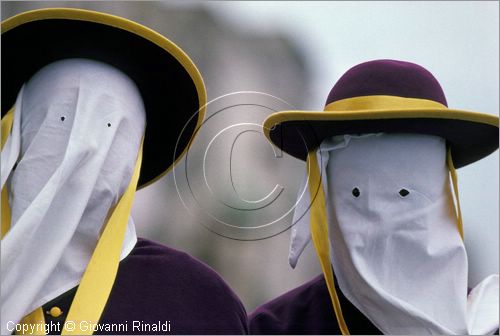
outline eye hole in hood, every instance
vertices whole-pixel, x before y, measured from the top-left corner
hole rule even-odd
[[[411,193],[408,190],[403,188],[403,190],[402,188],[399,192],[399,194],[401,197],[405,197],[409,195]]]

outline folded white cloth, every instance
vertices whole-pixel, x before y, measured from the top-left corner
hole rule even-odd
[[[10,230],[2,240],[1,249],[1,333],[8,334],[6,324],[10,321],[17,323],[25,315],[78,284],[94,250],[102,228],[112,207],[117,203],[130,181],[145,128],[145,114],[143,102],[139,92],[133,81],[120,71],[109,65],[85,59],[67,59],[48,65],[35,74],[23,87],[16,102],[13,129],[2,151],[2,184],[7,183],[12,214]],[[122,259],[130,252],[137,240],[133,221],[130,217],[122,251]],[[15,170],[10,171],[16,162]]]
[[[317,151],[317,159],[322,171],[322,182],[325,192],[331,248],[331,260],[340,288],[345,296],[385,334],[490,334],[498,328],[498,275],[488,277],[467,295],[467,258],[463,241],[459,234],[446,161],[446,140],[435,136],[414,134],[370,134],[361,136],[340,136],[325,140]],[[309,214],[303,214],[309,203],[308,192],[305,192],[297,205],[289,259],[293,267],[310,238],[309,227]]]

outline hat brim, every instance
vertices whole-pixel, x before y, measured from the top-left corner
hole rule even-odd
[[[158,33],[137,23],[111,15],[87,10],[68,8],[50,8],[21,13],[2,22],[2,75],[2,117],[11,108],[22,85],[37,71],[46,65],[55,61],[68,58],[89,58],[107,63],[126,73],[137,85],[144,101],[147,121],[144,143],[143,160],[138,186],[143,187],[153,182],[168,172],[187,150],[197,129],[203,120],[206,101],[206,93],[201,75],[192,61],[179,47]]]
[[[269,140],[285,152],[301,160],[306,160],[308,151],[315,149],[328,137],[336,135],[377,133],[381,132],[392,133],[418,133],[439,136],[446,139],[451,151],[455,167],[460,168],[481,159],[496,150],[499,145],[499,120],[497,116],[481,113],[443,108],[419,109],[328,111],[283,111],[272,114],[265,121],[263,127],[264,133]]]

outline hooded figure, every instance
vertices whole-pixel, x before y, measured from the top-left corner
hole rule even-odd
[[[130,211],[135,191],[165,174],[185,152],[202,120],[206,98],[202,79],[192,61],[176,46],[162,36],[136,23],[106,14],[76,9],[43,9],[17,15],[2,23],[2,141],[1,164],[2,203],[1,286],[1,333],[46,334],[180,334],[225,333],[240,334],[246,332],[246,314],[241,302],[223,280],[211,269],[188,255],[144,239],[137,239]]]
[[[490,334],[498,329],[498,275],[490,275],[469,291],[467,284],[467,257],[463,241],[463,232],[455,167],[462,167],[486,156],[498,148],[498,116],[448,109],[444,94],[437,80],[424,68],[412,63],[388,60],[378,60],[357,65],[344,74],[332,89],[323,112],[289,111],[275,113],[265,121],[264,130],[270,140],[289,154],[307,161],[308,174],[303,187],[309,189],[298,202],[295,210],[289,257],[290,266],[294,267],[305,246],[312,238],[324,274],[258,308],[250,315],[250,332],[257,334],[380,334]]]

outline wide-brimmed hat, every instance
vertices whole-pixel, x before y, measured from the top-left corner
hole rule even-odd
[[[2,67],[1,79],[2,83],[2,116],[8,112],[15,102],[16,97],[23,84],[37,71],[49,63],[68,58],[87,58],[110,64],[127,74],[137,84],[145,105],[147,124],[144,142],[143,161],[138,186],[143,187],[164,175],[182,155],[189,146],[196,131],[203,119],[206,100],[206,93],[201,75],[192,61],[179,47],[158,33],[142,25],[120,17],[88,10],[64,8],[48,8],[21,13],[2,22],[2,53],[1,57]]]
[[[448,108],[444,93],[439,83],[431,73],[417,64],[392,60],[376,60],[360,64],[347,71],[333,87],[328,97],[323,111],[283,111],[272,114],[264,121],[264,132],[268,139],[287,153],[302,160],[306,160],[308,152],[318,147],[325,138],[335,135],[376,133],[380,132],[395,133],[418,133],[434,135],[445,138],[450,148],[455,166],[459,168],[483,158],[497,149],[499,145],[499,118],[493,115]]]

